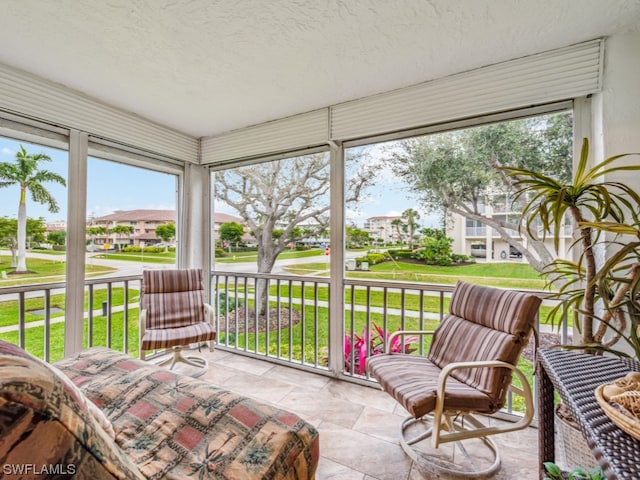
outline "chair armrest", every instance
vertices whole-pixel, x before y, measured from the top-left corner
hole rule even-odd
[[[145,334],[146,328],[146,322],[147,310],[140,308],[139,319],[139,344],[138,342],[139,350],[138,348],[139,357],[142,361],[146,359],[146,355],[144,350],[142,350],[142,341]]]
[[[519,430],[530,425],[534,415],[534,406],[531,388],[524,374],[514,365],[500,361],[470,361],[466,362],[454,362],[443,368],[439,376],[437,390],[436,403],[433,413],[433,421],[434,429],[432,437],[433,446],[437,448],[442,443],[461,440],[468,438],[478,437]],[[522,384],[522,389],[515,387],[510,382],[509,389],[522,396],[525,402],[525,412],[522,418],[517,422],[512,424],[482,427],[479,423],[474,430],[446,431],[447,425],[443,417],[445,415],[444,408],[446,380],[453,370],[464,368],[493,368],[500,367],[507,368],[516,374]]]
[[[210,304],[206,303],[204,303],[204,307],[205,321],[215,326],[214,323],[215,316],[215,312],[213,308]]]
[[[139,318],[139,326],[140,338],[141,340],[143,336],[146,329],[146,322],[147,310],[145,309],[140,309]]]
[[[399,330],[392,333],[387,340],[386,345],[386,353],[390,354],[392,353],[391,348],[393,340],[396,336],[403,335],[418,335],[422,336],[427,335],[433,335],[434,330]]]
[[[213,326],[215,331],[217,328],[215,321],[216,319],[215,311],[213,307],[208,303],[204,303],[204,307],[205,321]],[[215,341],[211,340],[209,343],[210,352],[214,352],[214,347]],[[217,337],[217,332],[215,333],[216,337]]]

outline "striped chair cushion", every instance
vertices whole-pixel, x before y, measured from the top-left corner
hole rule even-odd
[[[450,313],[474,323],[524,338],[528,337],[535,322],[537,311],[541,301],[537,296],[526,293],[481,286],[458,281],[450,302]]]
[[[214,328],[211,324],[204,322],[199,323],[177,328],[147,329],[143,335],[141,349],[147,350],[167,348],[206,341],[213,341],[216,337],[216,332]]]
[[[142,297],[142,309],[147,310],[146,321],[146,328],[150,329],[161,328],[174,328],[204,322],[205,318],[204,311],[204,290],[201,269],[181,269],[177,270],[143,270]]]
[[[443,321],[434,335],[432,345],[427,358],[439,368],[454,362],[488,360],[499,360],[514,364],[513,356],[518,356],[522,346],[519,337],[501,332],[449,315]],[[490,368],[460,369],[452,371],[450,376],[490,396],[493,402],[501,406],[503,398],[510,381],[511,372],[507,369]]]
[[[407,409],[414,417],[419,418],[435,408],[438,378],[442,369],[451,363],[466,361],[497,360],[515,365],[531,333],[541,300],[533,295],[468,284],[460,282],[456,285],[450,304],[450,312],[436,329],[428,356],[397,354],[385,354],[373,356],[367,360],[367,370],[380,383],[381,387]],[[503,407],[508,386],[511,380],[511,371],[504,368],[455,369],[448,378],[446,386],[445,410],[492,413]]]
[[[441,368],[453,362],[467,361],[498,360],[515,365],[533,329],[537,311],[541,301],[538,297],[530,294],[473,285],[459,282],[453,294],[450,309],[451,313],[444,319],[434,335],[428,358],[433,364]],[[511,377],[511,371],[503,368],[463,369],[452,371],[452,377],[490,396],[494,403],[502,406]]]
[[[416,419],[434,410],[436,401],[437,381],[441,370],[424,357],[415,355],[397,354],[390,355],[379,355],[368,358],[367,367],[371,375],[377,379],[383,389],[390,394]],[[494,404],[489,396],[455,379],[449,378],[447,386],[446,408],[452,410],[473,411],[481,413],[492,413],[498,410],[501,406]]]

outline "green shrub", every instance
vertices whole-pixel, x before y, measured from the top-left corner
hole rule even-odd
[[[66,246],[64,245],[53,245],[52,248],[52,250],[57,251],[64,251],[66,250]]]
[[[452,257],[451,244],[453,243],[453,239],[446,237],[439,238],[427,237],[423,241],[423,248],[416,253],[416,258],[424,260],[426,264],[433,265],[448,266],[452,264]]]
[[[258,247],[240,246],[236,247],[232,246],[230,250],[231,250],[231,252],[239,253],[248,252],[256,252]]]
[[[377,253],[368,253],[365,258],[367,262],[368,261],[370,265],[375,265],[382,262],[386,260],[388,260],[388,258],[387,254]]]
[[[243,307],[243,300],[239,298],[231,297],[227,297],[226,292],[220,292],[218,295],[218,314],[222,315],[228,312],[232,312],[238,308]]]
[[[222,248],[217,247],[215,250],[214,254],[216,258],[219,258],[227,256],[227,255],[226,251]]]
[[[129,252],[138,253],[142,251],[141,247],[139,246],[127,246],[122,249],[123,252]]]
[[[408,259],[415,258],[415,254],[413,250],[407,249],[401,249],[399,250],[389,250],[389,254],[395,259]]]
[[[147,246],[143,248],[144,253],[163,253],[165,252],[165,248],[163,247]]]
[[[470,262],[475,261],[475,258],[468,256],[464,254],[455,254],[455,253],[451,255],[451,259],[454,264],[461,263],[466,263]]]

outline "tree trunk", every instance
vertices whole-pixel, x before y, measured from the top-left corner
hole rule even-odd
[[[594,336],[595,341],[603,344],[608,347],[615,345],[621,337],[622,332],[627,328],[625,311],[621,308],[625,298],[632,287],[632,285],[636,285],[640,277],[640,263],[635,263],[630,267],[626,277],[628,282],[622,283],[609,303],[602,320]],[[619,330],[611,338],[604,342],[604,337],[610,323],[615,318],[617,321],[616,329]]]
[[[18,263],[15,272],[18,273],[27,273],[26,260],[26,229],[27,225],[26,206],[26,188],[22,187],[21,194],[18,210],[17,240],[18,246]]]
[[[258,273],[262,273],[266,274],[271,273],[272,270],[279,252],[270,237],[264,242],[260,242],[258,245],[258,258],[257,263],[258,269]],[[268,310],[269,302],[269,279],[257,279],[256,283],[255,301],[256,315],[266,315]]]
[[[589,344],[594,342],[594,320],[595,306],[596,286],[593,282],[596,272],[595,256],[593,251],[592,232],[591,227],[581,227],[580,234],[585,263],[584,296],[581,307],[582,311],[581,332],[582,337],[581,344]],[[584,221],[580,210],[573,205],[570,209],[577,226]]]

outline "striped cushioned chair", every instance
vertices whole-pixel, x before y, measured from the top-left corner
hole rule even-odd
[[[534,329],[537,313],[542,300],[534,295],[458,282],[452,295],[449,313],[435,331],[397,331],[389,339],[389,346],[397,334],[434,335],[427,357],[400,353],[378,355],[367,359],[367,370],[373,378],[411,414],[402,424],[401,444],[406,453],[419,464],[427,463],[438,471],[463,477],[479,478],[491,475],[500,467],[500,458],[494,443],[487,436],[527,428],[533,417],[533,405],[530,387],[525,377],[515,366]],[[492,454],[488,467],[469,471],[468,467],[441,463],[417,453],[417,443],[430,437],[434,449],[447,442],[455,442],[479,437]],[[507,425],[485,426],[473,414],[492,414],[503,408],[509,389],[525,398],[526,413],[519,422]],[[407,429],[426,420],[430,426],[420,435],[407,439]],[[512,372],[518,376],[523,386],[519,389],[511,384]]]
[[[160,364],[169,364],[171,370],[178,361],[199,368],[192,376],[197,377],[203,374],[209,366],[205,358],[194,355],[182,355],[183,347],[196,343],[208,342],[212,352],[217,332],[213,324],[214,316],[212,307],[204,302],[203,274],[201,269],[174,269],[170,270],[143,270],[140,322],[140,358],[145,360],[145,351],[150,350],[173,348],[173,356]]]

